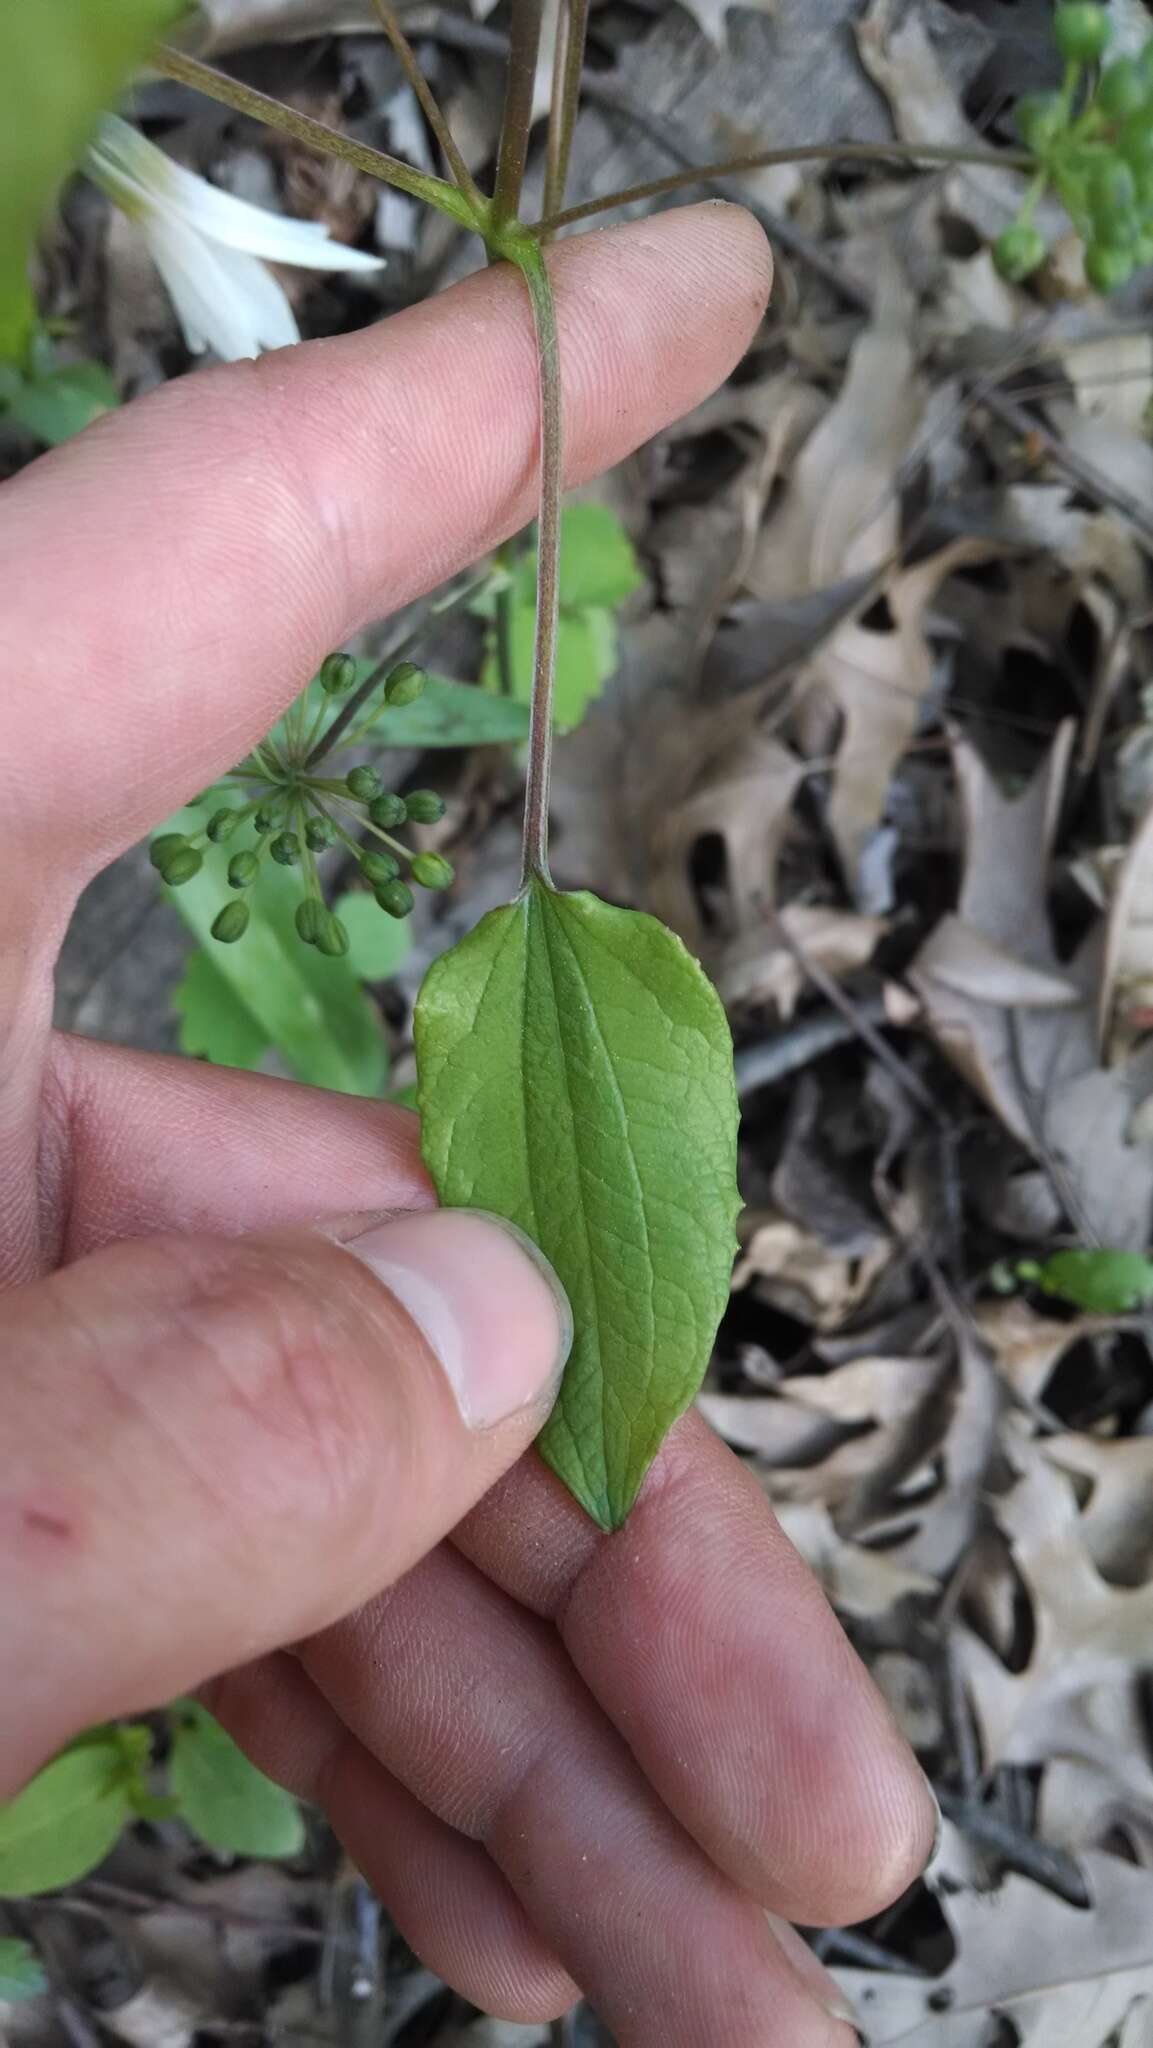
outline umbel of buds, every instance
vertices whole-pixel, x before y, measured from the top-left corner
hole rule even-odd
[[[270,737],[226,779],[230,800],[222,803],[218,788],[199,801],[213,805],[202,829],[194,833],[164,832],[151,843],[150,858],[167,887],[180,888],[201,872],[209,846],[227,847],[227,897],[212,922],[212,936],[223,945],[241,942],[252,920],[245,894],[258,884],[267,861],[299,874],[301,893],[293,919],[298,938],[330,958],[348,952],[348,932],[324,899],[315,856],[339,843],[350,853],[377,905],[389,917],[405,918],[415,906],[411,882],[427,890],[446,890],[455,878],[451,864],[441,853],[411,848],[394,835],[407,824],[436,824],[446,813],[443,798],[426,788],[404,794],[386,789],[380,771],[364,761],[337,775],[326,760],[336,745],[357,743],[363,733],[348,724],[379,691],[382,700],[366,719],[365,731],[393,708],[414,704],[426,685],[424,670],[407,660],[362,684],[363,700],[352,695],[361,677],[356,660],[339,650],[327,656],[316,679]],[[329,708],[346,699],[331,722],[334,743],[323,729]]]
[[[1000,273],[1013,282],[1022,282],[1039,268],[1049,252],[1034,218],[1038,202],[1050,187],[1059,195],[1083,242],[1085,275],[1093,290],[1107,295],[1123,286],[1137,268],[1153,263],[1153,37],[1135,57],[1121,56],[1104,63],[1111,35],[1111,21],[1104,8],[1090,0],[1068,0],[1054,11],[1054,35],[1066,69],[1061,90],[1020,100],[1015,117],[1024,144],[1034,158],[1035,173],[1016,221],[1001,234],[993,248]]]

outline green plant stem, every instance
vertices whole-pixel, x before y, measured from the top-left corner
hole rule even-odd
[[[477,219],[486,211],[487,204],[456,144],[447,121],[423,73],[390,0],[372,0],[375,10],[401,63],[406,78],[436,138],[457,187],[466,197]]]
[[[588,0],[560,0],[561,12],[558,27],[552,86],[543,213],[547,218],[562,208],[580,96],[588,19]]]
[[[526,166],[531,128],[536,73],[543,14],[543,0],[513,0],[510,27],[509,53],[495,183],[491,211],[492,226],[498,231],[506,228],[517,219]]]
[[[532,306],[538,346],[541,426],[540,506],[538,544],[536,628],[522,852],[522,887],[536,877],[549,883],[548,837],[552,739],[552,713],[559,606],[559,569],[563,475],[563,431],[559,347],[554,298],[541,247],[526,237],[514,256],[526,280]]]
[[[321,154],[337,158],[439,209],[467,227],[476,228],[479,222],[466,194],[447,182],[345,136],[334,129],[173,48],[164,46],[151,57],[151,68],[285,134]]]
[[[844,141],[827,144],[796,146],[750,154],[688,168],[543,217],[527,231],[539,238],[546,238],[556,230],[616,208],[698,185],[716,178],[735,176],[776,165],[810,161],[888,163],[895,161],[930,164],[952,164],[1028,171],[1034,168],[1034,158],[1025,152],[978,150],[961,147]]]

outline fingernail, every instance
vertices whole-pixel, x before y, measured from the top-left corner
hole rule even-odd
[[[821,2006],[830,2018],[856,2026],[856,2016],[852,2004],[803,1938],[791,1924],[776,1914],[768,1913],[767,1918],[778,1943],[788,1961],[808,1992]]]
[[[345,1248],[363,1261],[412,1318],[443,1367],[464,1421],[472,1429],[491,1427],[531,1405],[543,1405],[555,1394],[572,1340],[571,1310],[559,1281],[542,1254],[518,1228],[485,1212],[445,1209],[406,1214],[353,1237],[341,1235]]]

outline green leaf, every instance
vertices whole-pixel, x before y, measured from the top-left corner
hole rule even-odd
[[[470,746],[521,742],[527,737],[529,720],[526,706],[508,699],[496,699],[480,687],[430,673],[422,696],[409,706],[381,706],[373,725],[373,743],[398,748],[464,748]],[[359,680],[363,682],[375,664],[361,662]]]
[[[392,975],[406,958],[411,946],[411,933],[406,921],[392,918],[382,911],[371,894],[362,889],[346,891],[333,903],[333,909],[345,925],[350,941],[347,961],[356,975],[367,981],[380,981]]]
[[[1042,1264],[1026,1261],[1017,1268],[1021,1276],[1034,1282],[1045,1291],[1087,1311],[1100,1314],[1121,1313],[1135,1308],[1153,1297],[1153,1261],[1135,1252],[1103,1250],[1065,1250],[1053,1254]]]
[[[35,1997],[47,1989],[47,1981],[36,1954],[27,1942],[14,1938],[0,1937],[0,2005],[19,2002]]]
[[[31,337],[34,315],[29,279],[29,256],[57,188],[84,148],[99,112],[115,103],[140,60],[184,8],[170,0],[8,0],[0,11],[0,359],[23,357]]]
[[[304,1821],[296,1800],[257,1769],[207,1711],[193,1702],[181,1702],[173,1711],[173,1743],[170,1764],[170,1783],[182,1817],[189,1827],[213,1848],[239,1855],[272,1858],[298,1854],[305,1841]]]
[[[562,609],[616,608],[644,582],[630,538],[615,515],[605,505],[578,504],[567,507],[563,513],[560,573],[560,600]],[[532,584],[535,593],[535,557],[532,570]]]
[[[607,1530],[621,1525],[665,1433],[697,1393],[727,1296],[735,1244],[737,1112],[728,1026],[717,995],[680,941],[652,918],[605,905],[589,894],[562,894],[534,881],[516,903],[488,915],[467,938],[433,965],[421,990],[415,1022],[424,1155],[444,1203],[489,1209],[518,1223],[549,1256],[569,1294],[576,1324],[573,1349],[559,1400],[540,1440],[541,1452],[596,1521]]]
[[[0,388],[0,402],[8,416],[49,446],[58,445],[119,404],[119,392],[109,372],[95,361],[62,366],[28,378],[15,375]]]
[[[616,665],[616,624],[610,612],[592,610],[574,615],[562,615],[558,623],[553,719],[557,731],[568,732],[580,724],[591,701],[598,697]],[[531,703],[535,633],[534,601],[513,608],[509,628],[509,663],[515,700],[527,706]],[[502,680],[494,649],[490,647],[481,676],[485,692],[499,692]],[[507,705],[511,700],[504,696],[498,700]]]
[[[183,1053],[222,1065],[255,1070],[271,1042],[268,1034],[252,1015],[210,953],[199,948],[191,952],[184,976],[173,994],[173,1002],[181,1016],[180,1045]]]
[[[0,1806],[0,1897],[31,1896],[70,1884],[97,1866],[112,1849],[132,1811],[128,1787],[132,1774],[116,1730],[91,1735],[49,1762],[14,1799]]]
[[[341,1092],[378,1097],[387,1077],[387,1049],[380,1018],[347,958],[327,958],[301,942],[292,922],[301,893],[299,873],[265,861],[257,884],[244,895],[252,916],[248,931],[236,945],[219,945],[209,934],[218,909],[233,896],[226,879],[227,864],[237,842],[207,847],[201,872],[189,882],[165,893],[210,955],[218,973],[300,1080]],[[170,819],[163,830],[197,832],[204,822],[200,812],[190,808]]]

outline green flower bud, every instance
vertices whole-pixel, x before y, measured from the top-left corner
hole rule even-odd
[[[1058,5],[1054,18],[1054,34],[1060,54],[1069,62],[1093,63],[1099,60],[1110,41],[1111,25],[1103,7],[1086,0],[1070,0],[1070,4]]]
[[[181,833],[167,833],[159,836],[151,842],[149,849],[149,861],[155,869],[162,870],[167,860],[180,849],[188,845],[187,836]]]
[[[346,777],[346,787],[350,795],[360,801],[369,802],[379,794],[382,788],[382,779],[375,768],[366,763],[353,768]]]
[[[264,835],[271,830],[275,822],[276,814],[274,809],[270,806],[262,806],[255,812],[253,820],[254,828],[258,834]]]
[[[317,852],[323,851],[333,844],[336,836],[335,828],[328,817],[315,816],[309,819],[305,826],[305,841],[310,850]]]
[[[250,914],[248,905],[241,900],[233,899],[225,904],[219,912],[211,927],[212,936],[222,943],[234,943],[243,936],[249,924]]]
[[[377,796],[369,805],[369,819],[381,829],[389,830],[405,823],[408,815],[405,800],[394,793],[387,792]]]
[[[375,898],[379,907],[392,917],[400,919],[408,915],[413,909],[415,900],[411,891],[406,884],[398,880],[393,880],[374,890]]]
[[[315,943],[319,951],[327,957],[341,957],[349,951],[349,938],[345,926],[333,912],[322,908]]]
[[[1014,118],[1019,134],[1029,149],[1040,156],[1067,130],[1068,117],[1062,97],[1058,93],[1028,95],[1018,101],[1014,110]]]
[[[230,837],[235,830],[240,820],[240,812],[233,808],[222,808],[213,813],[209,819],[206,828],[208,838],[214,843],[222,843]]]
[[[319,675],[320,684],[327,695],[334,696],[346,694],[355,684],[357,677],[357,665],[353,657],[346,652],[337,651],[329,654],[323,663]]]
[[[445,815],[446,806],[443,798],[433,790],[421,789],[409,793],[405,799],[406,818],[412,822],[426,824],[437,822]]]
[[[302,900],[296,907],[294,918],[296,931],[303,942],[307,944],[316,944],[326,915],[325,905],[313,897],[309,897]]]
[[[203,855],[189,844],[174,850],[165,859],[160,868],[162,879],[170,887],[178,887],[194,878],[200,871],[203,864]]]
[[[453,883],[455,872],[452,864],[440,854],[430,851],[417,854],[411,862],[411,876],[420,886],[433,890],[447,889]]]
[[[1105,228],[1117,214],[1128,214],[1136,203],[1136,183],[1130,164],[1119,157],[1111,157],[1103,160],[1095,167],[1089,185],[1089,203],[1097,228]]]
[[[1146,114],[1127,122],[1122,128],[1117,140],[1117,147],[1121,156],[1137,176],[1153,166],[1153,123]]]
[[[382,886],[394,880],[399,875],[399,865],[395,858],[388,853],[369,850],[361,854],[359,864],[364,877],[374,888]]]
[[[300,858],[300,842],[298,834],[293,831],[285,831],[278,834],[269,844],[270,855],[278,864],[288,867],[296,865]]]
[[[393,668],[386,677],[384,688],[385,701],[390,705],[403,706],[416,701],[424,691],[427,679],[424,671],[420,666],[410,661],[405,661]]]
[[[1094,242],[1086,249],[1084,262],[1087,281],[1096,292],[1107,295],[1120,289],[1130,278],[1133,268],[1133,251]]]
[[[994,262],[1001,275],[1011,282],[1021,282],[1035,271],[1045,259],[1046,247],[1043,237],[1037,229],[1019,222],[1002,233],[993,245]]]
[[[242,850],[234,855],[228,863],[227,878],[230,886],[235,889],[247,888],[256,880],[259,870],[259,857],[251,850]]]
[[[1130,58],[1118,58],[1101,73],[1094,104],[1113,120],[1123,121],[1136,114],[1144,105],[1149,92],[1149,84],[1138,63]]]

